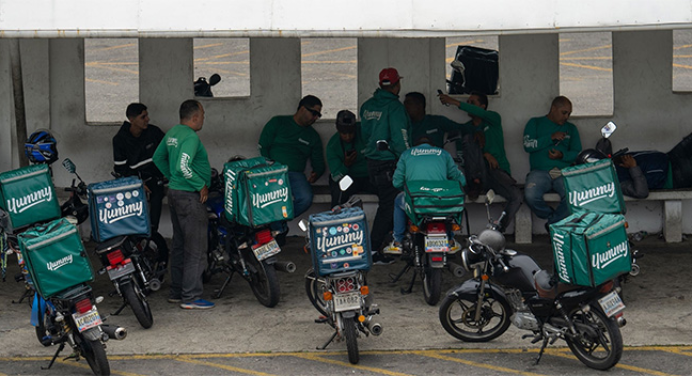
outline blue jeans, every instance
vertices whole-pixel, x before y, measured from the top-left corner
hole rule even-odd
[[[313,200],[313,193],[312,188],[304,173],[300,172],[288,172],[288,176],[292,194],[293,195],[294,217],[297,217],[309,209]]]
[[[548,171],[534,170],[529,173],[526,178],[524,192],[525,202],[534,213],[540,218],[547,219],[548,224],[554,223],[568,216],[569,211],[565,197],[565,190],[562,176],[552,179]],[[555,210],[544,201],[543,195],[552,191],[558,193],[561,201]]]
[[[401,243],[406,229],[407,217],[405,210],[405,196],[404,192],[400,192],[396,197],[395,200],[393,218],[393,239],[397,242]]]

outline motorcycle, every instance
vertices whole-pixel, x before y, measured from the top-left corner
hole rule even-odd
[[[463,267],[474,276],[450,291],[440,305],[439,316],[441,324],[450,335],[467,342],[487,342],[500,336],[506,331],[511,323],[520,329],[533,332],[521,338],[532,338],[532,343],[543,342],[535,363],[538,364],[547,345],[562,338],[577,358],[588,367],[601,370],[609,369],[620,361],[624,343],[619,329],[627,323],[622,313],[625,307],[612,280],[595,287],[589,287],[561,284],[551,277],[547,271],[541,269],[531,257],[505,248],[505,237],[498,231],[499,223],[491,218],[489,207],[495,197],[492,190],[487,193],[486,206],[489,224],[487,229],[469,238],[470,246],[461,253]]]
[[[135,235],[120,235],[97,244],[94,250],[102,264],[102,268],[98,271],[99,276],[107,273],[116,290],[108,295],[112,296],[117,294],[122,297],[123,303],[112,315],[118,315],[129,305],[141,326],[146,329],[153,326],[153,315],[147,299],[148,295],[159,290],[166,271],[165,261],[160,262],[156,242],[150,237]],[[62,164],[68,171],[76,176],[79,181],[77,186],[74,179],[69,189],[71,193],[70,200],[81,202],[79,196],[86,195],[86,185],[76,172],[76,167],[70,159],[65,159]]]
[[[277,271],[292,273],[296,270],[295,263],[288,261],[279,261],[277,255],[282,251],[268,225],[253,227],[246,226],[231,222],[225,217],[224,198],[224,187],[223,178],[216,169],[212,169],[212,182],[209,191],[209,197],[206,203],[209,218],[207,264],[203,274],[203,279],[205,283],[209,282],[214,274],[224,272],[227,276],[221,287],[216,291],[215,298],[219,298],[236,273],[248,282],[256,298],[262,305],[271,308],[278,304],[280,296],[280,288]]]
[[[208,97],[212,97],[214,96],[211,90],[211,87],[217,84],[221,81],[221,76],[218,74],[214,74],[210,76],[209,81],[207,81],[205,77],[199,77],[194,83],[194,90],[195,96]]]
[[[363,333],[366,337],[372,334],[378,337],[382,332],[382,326],[373,320],[374,315],[379,314],[379,308],[373,303],[366,280],[365,272],[360,269],[347,270],[346,264],[342,270],[318,276],[314,268],[309,269],[305,275],[305,288],[309,299],[313,305],[323,316],[314,322],[319,323],[327,323],[335,330],[333,334],[325,344],[317,349],[323,350],[337,338],[346,340],[349,362],[356,365],[359,361],[358,339]],[[332,209],[331,214],[352,213],[362,215],[362,200],[353,195],[346,203]],[[306,251],[312,248],[310,237],[311,224],[303,218],[298,225],[307,235]],[[339,183],[342,192],[348,189],[353,180],[346,175]],[[319,252],[316,248],[312,252]],[[361,208],[357,210],[350,208]]]

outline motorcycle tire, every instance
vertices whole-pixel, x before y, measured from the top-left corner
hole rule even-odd
[[[81,334],[76,336],[77,344],[79,348],[80,355],[86,359],[92,371],[95,375],[104,376],[110,375],[110,368],[104,346],[99,340],[90,341],[85,339]]]
[[[487,295],[483,300],[480,319],[477,323],[474,318],[476,311],[477,299],[476,295],[460,295],[460,296],[449,295],[443,301],[440,307],[439,314],[440,321],[444,329],[451,335],[465,342],[486,342],[495,339],[504,333],[508,328],[510,324],[510,317],[512,313],[511,307],[505,298],[498,296],[497,298]]]
[[[441,296],[442,274],[442,269],[438,268],[433,268],[427,267],[425,271],[422,276],[423,282],[423,291],[425,300],[428,305],[435,306],[439,301]]]
[[[50,320],[50,313],[47,306],[45,311],[39,314],[39,320],[38,324],[35,328],[36,337],[41,344],[46,347],[50,346],[53,342],[45,341],[44,343],[44,338],[52,336],[52,333],[47,329],[51,325]],[[32,301],[34,299],[29,299]]]
[[[252,255],[248,259],[248,263],[253,267],[251,273],[249,282],[254,295],[259,302],[263,305],[270,308],[274,307],[278,304],[280,296],[280,288],[278,278],[276,274],[276,270],[273,266],[266,263],[266,262],[257,260],[257,258]]]
[[[357,331],[356,324],[353,318],[344,320],[344,329],[347,347],[348,356],[350,364],[357,364],[359,361],[359,353],[357,339],[358,334]]]
[[[123,297],[130,307],[141,326],[146,329],[152,328],[153,322],[153,317],[150,306],[140,289],[134,281],[121,285],[121,289]]]
[[[326,286],[317,279],[314,269],[310,268],[306,274],[305,281],[305,288],[306,294],[312,304],[318,311],[321,315],[325,316],[329,316],[327,311],[328,309],[328,304],[323,299],[323,293],[326,289]]]
[[[581,310],[576,310],[570,315],[570,319],[575,325],[579,335],[573,337],[567,336],[565,339],[571,351],[582,363],[591,368],[599,370],[606,370],[611,368],[617,364],[622,356],[623,348],[623,341],[619,327],[613,319],[609,319],[600,309],[592,305],[588,313]],[[583,326],[588,326],[591,330],[583,330]],[[592,336],[594,332],[598,335],[596,337]]]

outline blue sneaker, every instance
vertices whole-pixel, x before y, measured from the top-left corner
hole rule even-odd
[[[187,303],[183,303],[179,306],[184,309],[211,309],[215,307],[215,303],[203,299],[199,299],[192,302]]]

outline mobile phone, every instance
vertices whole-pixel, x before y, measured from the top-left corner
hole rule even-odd
[[[437,91],[438,95],[442,95],[443,94],[442,90],[438,89]]]

